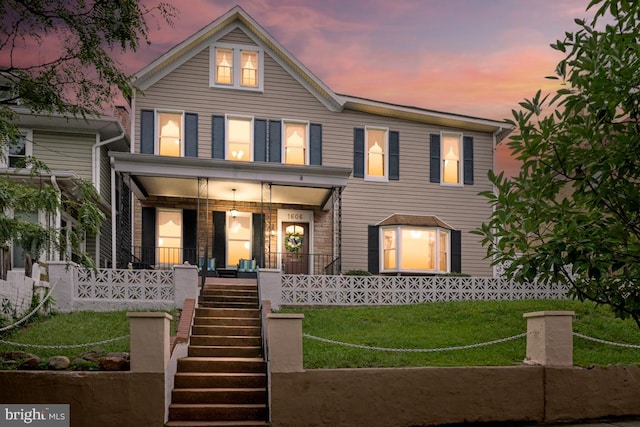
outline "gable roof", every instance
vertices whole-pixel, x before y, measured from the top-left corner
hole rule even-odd
[[[357,111],[443,126],[454,127],[472,131],[488,132],[494,134],[497,143],[510,133],[512,129],[507,122],[479,118],[377,101],[353,96],[336,94],[279,43],[256,21],[239,6],[235,6],[226,13],[198,31],[171,49],[135,74],[134,84],[143,90],[148,88],[175,69],[208,47],[214,42],[234,29],[239,27],[257,44],[263,47],[275,61],[285,69],[331,111],[339,112],[346,108]]]

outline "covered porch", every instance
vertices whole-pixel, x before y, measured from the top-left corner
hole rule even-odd
[[[113,201],[113,228],[119,236],[130,234],[129,242],[114,238],[112,265],[121,268],[167,268],[186,262],[199,265],[203,275],[251,273],[257,268],[277,269],[287,274],[338,274],[341,270],[341,243],[342,193],[351,169],[317,166],[300,166],[263,162],[239,162],[224,160],[162,156],[111,152],[112,173],[121,175],[126,186],[135,196],[132,206]],[[128,216],[127,209],[132,209],[131,224],[117,220]]]

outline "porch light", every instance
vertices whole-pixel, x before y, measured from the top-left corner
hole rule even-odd
[[[237,217],[239,212],[238,211],[236,208],[235,203],[235,196],[236,188],[232,189],[233,195],[233,205],[231,211],[230,209],[230,214],[232,218],[236,218]]]

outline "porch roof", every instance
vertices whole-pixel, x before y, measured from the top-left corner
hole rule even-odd
[[[347,168],[307,165],[302,166],[263,162],[236,162],[227,160],[183,157],[174,157],[134,153],[110,152],[111,164],[115,171],[127,174],[131,177],[138,196],[144,199],[150,196],[201,198],[206,195],[210,198],[229,200],[237,196],[237,201],[285,203],[323,206],[329,199],[332,189],[345,187],[352,170]],[[263,200],[262,183],[272,184],[272,191],[267,200]],[[206,178],[209,184],[204,192],[198,185],[198,178]]]

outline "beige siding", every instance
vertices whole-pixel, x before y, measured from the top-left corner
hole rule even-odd
[[[236,28],[221,38],[219,41],[225,43],[237,44],[241,44],[256,45],[240,28]]]
[[[492,188],[486,176],[492,165],[493,142],[492,135],[484,133],[464,133],[474,137],[475,173],[475,184],[462,187],[446,187],[429,182],[429,134],[450,129],[351,111],[331,112],[303,86],[266,53],[264,60],[265,73],[263,93],[209,88],[209,50],[206,49],[145,91],[145,95],[136,99],[136,118],[141,109],[167,108],[199,113],[199,157],[211,157],[211,115],[230,113],[273,119],[293,119],[306,120],[323,125],[323,165],[353,168],[353,127],[382,126],[400,132],[400,180],[386,183],[367,182],[360,178],[350,178],[343,195],[343,270],[367,267],[367,225],[373,225],[394,213],[436,215],[456,229],[462,230],[463,272],[475,275],[491,275],[491,269],[477,238],[468,232],[481,224],[490,214],[490,207],[478,193]],[[224,37],[224,41],[247,42],[237,30]],[[135,145],[139,151],[139,119],[137,122]]]
[[[90,134],[65,133],[57,132],[49,132],[34,130],[33,135],[34,142],[33,149],[33,155],[48,166],[51,170],[63,170],[74,171],[81,177],[90,181],[92,178],[92,147],[96,142],[96,134]]]

